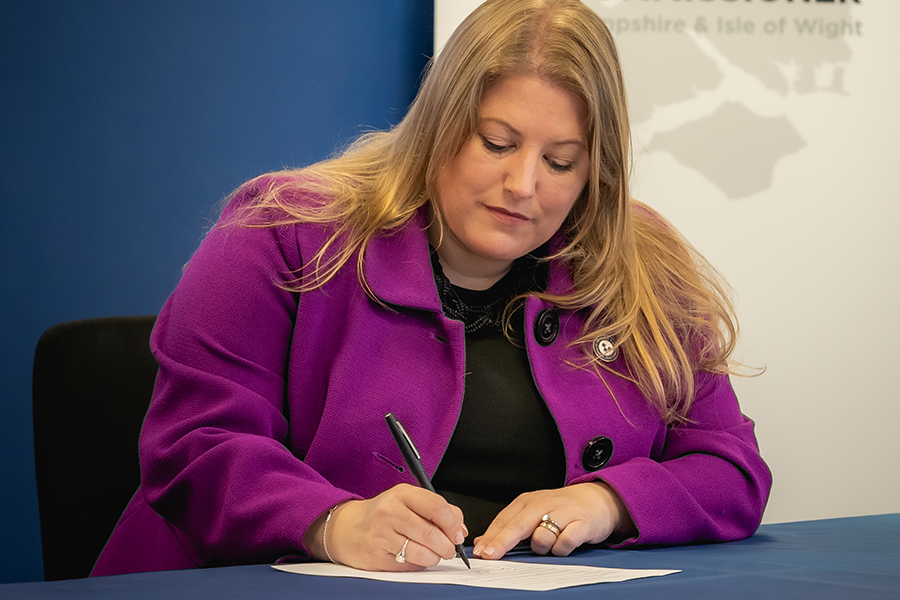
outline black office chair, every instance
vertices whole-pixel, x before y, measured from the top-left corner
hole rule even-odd
[[[45,579],[49,581],[87,576],[126,505],[140,483],[138,437],[152,394],[158,366],[149,349],[149,338],[156,316],[136,316],[93,319],[62,323],[48,329],[37,343],[33,375],[33,417],[36,473]]]

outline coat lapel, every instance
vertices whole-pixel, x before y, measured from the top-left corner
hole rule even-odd
[[[368,246],[364,262],[364,275],[375,296],[387,304],[397,305],[441,313],[441,307],[431,267],[425,220],[425,207],[418,211],[415,217],[398,230],[373,237]]]

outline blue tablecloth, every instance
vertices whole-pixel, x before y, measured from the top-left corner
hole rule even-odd
[[[516,554],[515,560],[536,560],[624,568],[681,569],[681,573],[657,578],[563,589],[547,592],[525,592],[444,585],[399,584],[362,580],[303,576],[278,572],[265,565],[152,573],[40,583],[0,584],[0,598],[43,599],[206,599],[257,598],[269,600],[307,598],[438,599],[448,598],[483,599],[533,597],[537,595],[547,598],[614,598],[618,600],[655,598],[700,600],[704,599],[803,600],[900,598],[900,514],[884,515],[765,525],[752,538],[734,543],[636,550],[585,549],[566,558],[536,557],[528,553]]]

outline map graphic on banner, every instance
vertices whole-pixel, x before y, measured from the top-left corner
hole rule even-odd
[[[684,166],[698,172],[730,199],[741,199],[771,188],[775,167],[781,159],[801,151],[808,145],[787,115],[786,103],[790,98],[812,94],[847,94],[843,77],[852,53],[846,38],[863,34],[862,22],[854,19],[852,3],[766,2],[690,2],[683,0],[590,0],[586,3],[604,18],[617,40],[623,59],[636,139],[648,152],[666,151]]]

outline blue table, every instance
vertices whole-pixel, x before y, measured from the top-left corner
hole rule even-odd
[[[484,599],[534,597],[552,598],[679,599],[816,599],[900,599],[900,514],[884,515],[765,525],[753,537],[735,543],[626,551],[618,550],[586,549],[564,559],[517,555],[515,560],[546,560],[608,567],[678,569],[683,572],[658,578],[571,588],[547,592],[524,592],[442,585],[418,585],[304,576],[278,572],[265,565],[152,573],[40,583],[0,584],[0,598],[69,600],[74,599],[206,599],[257,598],[269,600],[307,598],[349,599],[368,598],[391,600],[410,598]]]

